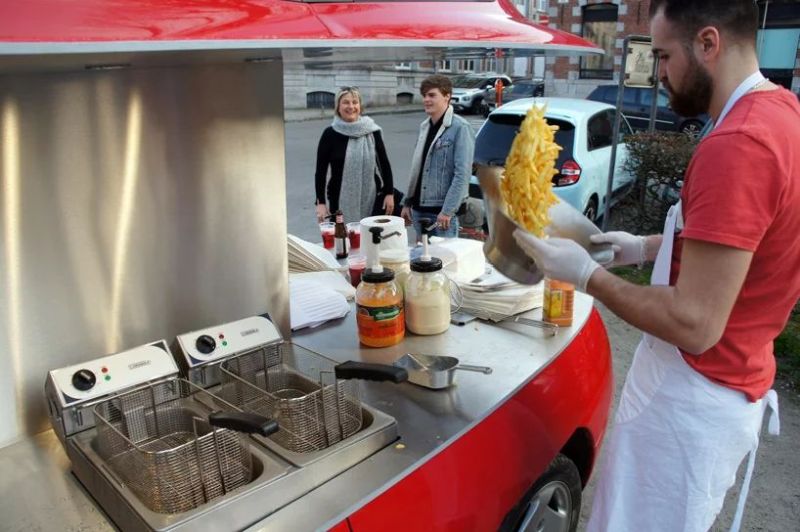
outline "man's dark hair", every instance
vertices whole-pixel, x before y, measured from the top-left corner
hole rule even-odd
[[[735,39],[755,43],[756,34],[758,26],[758,9],[754,0],[652,0],[650,6],[650,16],[651,20],[662,8],[666,19],[677,26],[686,38],[691,38],[697,34],[701,28],[708,26],[716,27],[721,33],[726,33]]]
[[[423,80],[420,86],[420,93],[423,95],[430,90],[436,88],[445,96],[451,96],[453,87],[452,82],[447,76],[436,74],[429,76]]]

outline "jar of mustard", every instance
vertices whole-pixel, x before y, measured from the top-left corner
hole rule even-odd
[[[361,281],[356,290],[357,327],[360,343],[370,347],[384,347],[397,344],[403,339],[405,332],[405,319],[403,299],[403,295],[396,281],[394,272],[387,268],[367,268],[362,275]]]

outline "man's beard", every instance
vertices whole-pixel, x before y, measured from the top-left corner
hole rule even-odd
[[[713,85],[711,77],[707,70],[701,66],[690,52],[689,57],[689,68],[681,83],[683,87],[682,92],[676,92],[666,79],[663,83],[668,90],[670,102],[672,109],[681,116],[691,117],[708,112],[713,92]]]

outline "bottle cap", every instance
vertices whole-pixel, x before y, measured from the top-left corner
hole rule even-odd
[[[393,281],[395,277],[393,270],[386,268],[379,269],[369,268],[366,268],[362,274],[361,279],[362,282],[373,283],[381,283]]]
[[[442,260],[437,257],[431,257],[428,261],[423,258],[418,258],[411,261],[410,266],[411,271],[415,272],[428,273],[442,270],[443,264]]]

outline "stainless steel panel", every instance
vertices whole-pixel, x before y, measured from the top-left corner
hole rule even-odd
[[[74,72],[0,74],[0,371],[8,381],[0,398],[0,446],[25,433],[46,429],[47,420],[41,387],[46,371],[186,331],[269,311],[285,336],[289,336],[281,63],[272,62],[115,69]]]

